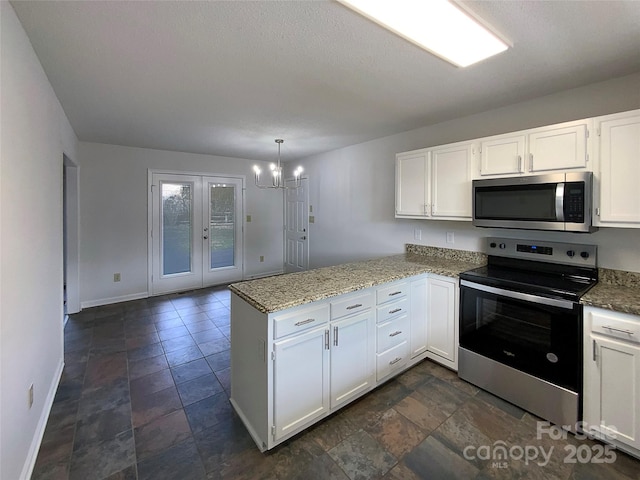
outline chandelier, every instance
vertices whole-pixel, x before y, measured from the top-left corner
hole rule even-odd
[[[282,139],[275,139],[275,143],[278,144],[278,153],[277,164],[273,163],[270,164],[270,168],[272,179],[271,185],[260,185],[260,178],[261,170],[256,164],[253,168],[255,175],[255,184],[258,188],[267,189],[298,189],[301,185],[301,176],[303,169],[300,165],[293,173],[294,177],[294,186],[286,186],[282,176],[281,155],[281,145],[285,141]]]

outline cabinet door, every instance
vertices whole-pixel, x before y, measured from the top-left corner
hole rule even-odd
[[[430,197],[429,186],[427,181],[428,163],[428,152],[424,151],[420,151],[414,153],[398,154],[396,158],[396,216],[412,216],[423,217],[428,216],[429,212],[428,199]]]
[[[599,144],[597,149],[599,168],[599,187],[596,191],[596,208],[596,223],[600,225],[636,227],[640,228],[640,196],[637,189],[640,184],[640,110],[634,115],[609,116],[599,122]]]
[[[410,306],[410,351],[411,359],[427,351],[427,278],[411,281]]]
[[[585,358],[585,374],[584,419],[588,427],[600,432],[609,438],[636,448],[640,450],[640,347],[592,334],[590,336],[591,355]]]
[[[427,349],[438,356],[451,362],[455,362],[457,346],[456,323],[456,290],[457,286],[455,281],[429,277],[427,281],[428,294],[427,299]]]
[[[275,441],[325,415],[329,410],[329,358],[328,331],[325,326],[274,343],[273,390],[274,430],[273,435]]]
[[[471,143],[467,143],[441,148],[431,149],[432,190],[431,213],[433,217],[443,217],[465,219],[471,220],[472,207],[471,194],[471,174],[475,145]]]
[[[570,126],[559,126],[536,130],[528,135],[529,155],[527,169],[531,173],[555,170],[580,169],[585,169],[587,165],[587,123]]]
[[[525,140],[525,135],[517,135],[513,136],[503,136],[485,140],[481,142],[480,163],[480,167],[479,172],[480,176],[484,176],[510,174],[518,174],[524,172]]]
[[[331,323],[330,383],[332,409],[360,395],[374,386],[375,382],[375,369],[374,365],[375,355],[375,314],[372,310],[367,312],[340,320]]]

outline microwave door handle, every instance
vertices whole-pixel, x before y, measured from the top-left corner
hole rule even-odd
[[[556,221],[560,222],[564,222],[564,193],[565,183],[559,182],[556,186],[555,201]]]

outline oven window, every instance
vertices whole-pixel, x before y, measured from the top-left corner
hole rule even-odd
[[[549,351],[551,347],[551,314],[522,308],[518,305],[496,299],[486,299],[478,298],[479,310],[477,330],[478,335],[494,339],[505,345],[511,343],[517,345],[519,349],[533,349],[539,351]]]
[[[480,219],[513,220],[540,221],[556,221],[556,209],[555,204],[556,184],[548,184],[513,186],[477,187],[475,193],[475,218]]]
[[[580,320],[581,316],[579,307],[569,310],[511,298],[477,290],[469,287],[461,287],[460,327],[460,346],[474,352],[535,376],[576,391],[579,385],[579,371],[581,363],[581,343]]]

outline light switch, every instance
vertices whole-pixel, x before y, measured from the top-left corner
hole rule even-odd
[[[246,222],[248,223],[252,221],[252,219],[251,215],[247,215],[246,218]]]

